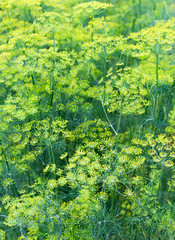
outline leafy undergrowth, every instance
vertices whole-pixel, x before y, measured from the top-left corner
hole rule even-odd
[[[173,1],[135,1],[127,0],[111,1],[51,0],[2,0],[0,4],[0,117],[0,227],[0,239],[57,240],[74,240],[78,239],[99,240],[111,239],[132,240],[173,240],[175,236],[175,171],[174,167],[175,155],[175,63],[174,58],[175,36],[175,20],[173,16]]]

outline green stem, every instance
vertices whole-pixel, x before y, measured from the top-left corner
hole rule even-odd
[[[161,189],[162,187],[162,183],[164,172],[164,165],[165,164],[161,163],[161,173],[159,181],[159,185],[157,193],[157,196],[160,202],[161,202],[162,198],[162,193]]]
[[[117,133],[112,124],[108,116],[104,106],[103,101],[102,102],[102,107],[108,122],[115,135],[117,135]]]
[[[156,84],[158,88],[159,78],[158,66],[159,64],[159,55],[160,54],[156,53]]]
[[[55,159],[53,151],[51,141],[50,143],[50,139],[48,139],[47,145],[48,147],[49,161],[50,164],[55,164]],[[54,171],[53,174],[53,179],[56,179],[56,175]]]
[[[117,126],[116,135],[115,147],[116,155],[117,157],[118,147],[118,135],[121,123],[122,114],[123,106],[123,96],[121,100],[120,112]]]
[[[94,16],[91,17],[92,21],[92,30],[91,37],[91,41],[93,41],[94,31],[94,25],[93,24],[94,20]]]
[[[153,120],[155,117],[156,110],[157,104],[158,92],[159,78],[159,55],[160,54],[156,53],[156,92],[154,105],[153,114]]]
[[[141,0],[139,0],[139,17],[141,17],[142,13],[142,4]]]
[[[103,71],[103,75],[104,83],[106,83],[107,77],[106,78],[107,73],[107,69],[106,58],[106,50],[104,45],[103,50],[104,54],[103,67],[104,67]]]
[[[132,127],[131,118],[131,114],[129,117],[129,124],[130,136],[130,140],[132,140]]]
[[[54,54],[53,60],[53,66],[51,78],[50,83],[51,92],[50,101],[50,106],[54,105],[53,104],[54,89],[54,77],[55,63],[55,56]],[[54,53],[56,52],[55,45],[55,33],[53,29],[53,45]]]
[[[53,29],[53,43],[54,53],[56,51],[55,48],[55,33]],[[55,56],[54,59],[55,61]]]

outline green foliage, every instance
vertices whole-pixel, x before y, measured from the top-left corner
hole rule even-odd
[[[53,0],[36,1],[16,0],[3,0],[0,4],[0,27],[1,31],[0,48],[0,198],[0,239],[57,240],[102,239],[145,239],[175,239],[175,196],[174,192],[175,182],[174,162],[175,158],[175,81],[174,70],[175,22],[172,11],[174,5],[173,1],[154,0],[150,1],[132,0],[107,1]]]

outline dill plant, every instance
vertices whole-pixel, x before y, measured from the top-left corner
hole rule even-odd
[[[31,1],[4,0],[0,4],[0,27],[1,31],[0,46],[0,152],[1,228],[0,239],[121,239],[174,239],[175,223],[174,191],[175,181],[174,170],[175,148],[174,128],[175,124],[174,97],[174,18],[169,19],[169,8],[171,8],[171,1],[137,1],[128,0],[109,3],[105,1],[90,1],[68,0],[61,2],[57,0]]]

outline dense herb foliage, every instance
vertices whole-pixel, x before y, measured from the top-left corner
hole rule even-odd
[[[0,5],[0,137],[0,239],[55,240],[75,240],[79,239],[96,240],[114,239],[129,240],[166,240],[175,238],[175,171],[174,167],[175,157],[175,68],[174,52],[175,42],[175,19],[173,15],[175,8],[174,1],[150,0],[87,1],[79,0],[1,0]]]

